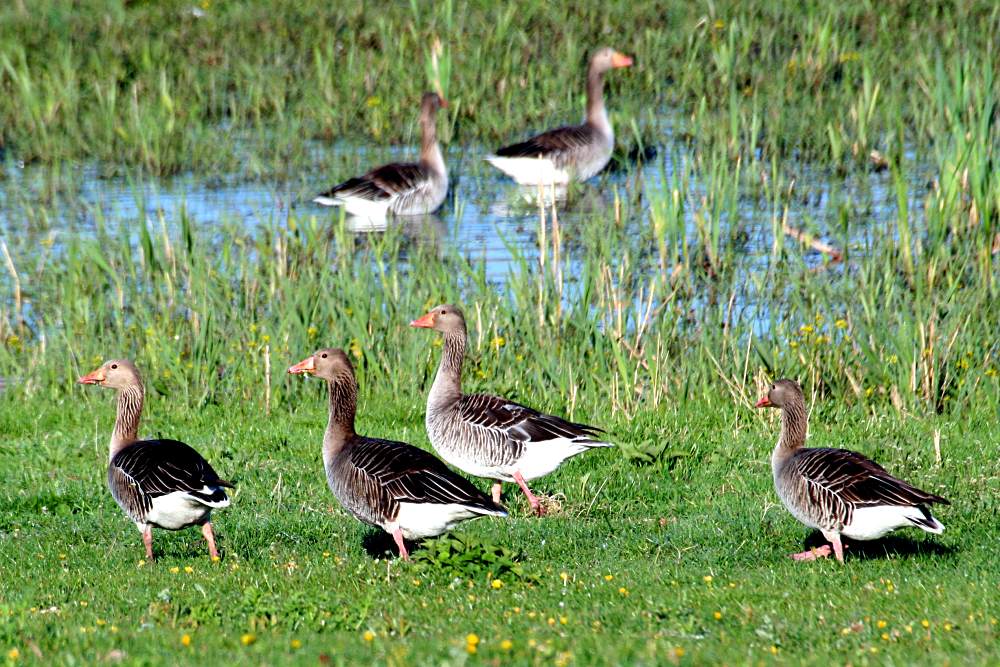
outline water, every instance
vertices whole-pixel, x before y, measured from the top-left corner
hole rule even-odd
[[[114,235],[125,233],[138,237],[138,221],[147,220],[152,229],[176,229],[185,213],[197,228],[209,231],[236,224],[250,233],[263,226],[283,222],[289,217],[336,221],[339,211],[310,203],[311,196],[339,180],[386,161],[414,158],[412,150],[366,149],[341,145],[316,147],[320,163],[333,165],[330,177],[304,170],[297,178],[271,181],[245,181],[235,175],[222,179],[187,175],[162,179],[102,178],[95,166],[64,167],[58,173],[45,168],[8,165],[0,185],[0,235],[11,246],[57,248],[66,235],[93,235],[101,228]],[[447,202],[437,214],[420,219],[393,219],[380,223],[357,219],[348,220],[348,227],[360,234],[378,233],[390,225],[402,226],[405,233],[421,242],[439,245],[441,251],[454,250],[484,264],[488,280],[502,284],[512,268],[513,251],[536,258],[538,224],[537,189],[519,187],[480,159],[487,151],[475,146],[465,150],[450,149],[446,155],[452,185]],[[741,252],[749,255],[748,270],[752,270],[755,256],[764,261],[771,249],[772,218],[786,214],[789,225],[808,230],[834,245],[840,212],[847,207],[851,221],[849,243],[862,249],[872,242],[865,232],[894,217],[897,203],[889,174],[859,171],[845,178],[834,177],[823,168],[784,165],[784,179],[795,182],[791,197],[783,197],[778,209],[755,193],[739,191],[737,214],[723,213],[724,226],[737,225],[744,231]],[[558,206],[560,223],[567,230],[596,218],[611,224],[616,214],[616,197],[630,203],[623,223],[639,232],[650,228],[650,203],[667,196],[679,173],[686,174],[685,211],[688,240],[697,240],[695,217],[713,184],[694,167],[690,154],[668,148],[646,164],[628,169],[608,171],[580,187]],[[911,167],[910,211],[920,213],[919,201],[926,188],[928,169]],[[802,252],[810,265],[823,263],[822,254],[803,247]],[[767,173],[750,175],[765,180]],[[731,238],[726,229],[721,238]],[[796,241],[785,239],[790,248]]]

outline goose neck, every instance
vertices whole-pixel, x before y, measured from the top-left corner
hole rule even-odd
[[[461,371],[466,351],[467,339],[466,333],[463,328],[461,331],[450,331],[445,333],[443,337],[443,346],[441,358],[437,373],[429,395],[429,403],[433,406],[444,406],[461,398]]]
[[[347,442],[355,435],[354,426],[357,398],[357,384],[353,377],[345,374],[336,377],[328,381],[329,397],[329,415],[327,428],[324,436],[323,447],[324,461],[328,461],[342,450]]]
[[[421,149],[420,158],[422,163],[429,167],[438,174],[445,174],[445,168],[443,156],[437,137],[435,113],[431,112],[427,112],[421,116]]]
[[[605,106],[603,89],[604,75],[602,71],[592,66],[588,71],[587,82],[587,103],[586,114],[587,122],[595,127],[606,135],[611,135],[610,123]]]
[[[787,403],[782,407],[781,418],[781,431],[778,446],[783,451],[791,452],[803,446],[806,440],[808,421],[804,400],[796,399]]]
[[[119,451],[128,445],[137,441],[140,418],[144,402],[144,390],[142,385],[130,385],[119,390],[117,398],[117,406],[115,423],[111,438],[109,457],[113,458]]]

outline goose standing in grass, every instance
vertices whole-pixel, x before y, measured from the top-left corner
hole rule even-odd
[[[117,390],[117,414],[110,442],[109,486],[114,499],[141,531],[148,559],[153,560],[152,527],[176,530],[200,524],[212,560],[219,558],[210,517],[213,509],[226,507],[231,504],[224,487],[233,488],[232,484],[220,478],[210,464],[196,451],[185,443],[168,439],[138,440],[139,423],[144,401],[144,386],[138,370],[129,360],[109,360],[96,370],[77,379],[79,384],[95,384]]]
[[[442,534],[464,520],[486,515],[506,517],[506,511],[431,454],[406,443],[371,438],[358,435],[354,427],[357,398],[357,386],[352,365],[341,349],[323,349],[288,369],[288,373],[312,375],[327,381],[329,389],[329,419],[323,442],[323,459],[329,487],[339,502],[360,521],[379,527],[391,534],[404,561],[409,558],[404,540],[416,540]]]
[[[939,535],[945,528],[931,513],[928,506],[935,503],[950,504],[945,498],[919,489],[891,475],[882,467],[861,454],[847,450],[827,448],[804,448],[808,422],[803,392],[793,380],[781,379],[773,384],[755,406],[781,408],[781,435],[772,455],[772,468],[775,486],[780,499],[794,517],[809,527],[819,529],[832,546],[837,560],[843,562],[842,536],[858,540],[876,539],[899,527],[914,526]],[[831,555],[830,544],[820,548],[792,555],[795,560],[810,560]]]
[[[523,142],[503,147],[485,159],[522,185],[563,185],[573,181],[583,182],[600,172],[609,162],[614,146],[614,133],[605,107],[603,88],[604,74],[611,69],[628,67],[633,64],[633,59],[610,48],[601,48],[591,57],[587,74],[587,102],[585,123],[578,125],[561,127],[542,133]]]
[[[545,414],[503,398],[489,395],[466,395],[461,392],[461,370],[466,350],[467,334],[463,313],[454,305],[440,305],[410,324],[414,327],[434,329],[442,333],[444,342],[440,364],[429,394],[425,419],[429,438],[436,451],[449,463],[470,474],[495,480],[492,490],[493,500],[499,503],[502,481],[518,483],[536,514],[543,515],[544,509],[527,485],[527,481],[541,477],[555,470],[566,459],[596,447],[609,447],[613,444],[600,440],[602,429]]]
[[[312,200],[326,206],[342,206],[352,215],[376,219],[383,218],[390,212],[400,216],[429,214],[437,210],[445,200],[448,188],[448,174],[437,138],[436,125],[437,110],[448,105],[437,93],[430,92],[423,95],[421,108],[420,121],[422,142],[419,163],[393,163],[378,167],[359,177],[352,178],[337,185]]]

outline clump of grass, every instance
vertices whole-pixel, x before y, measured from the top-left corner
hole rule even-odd
[[[681,131],[708,146],[725,148],[730,155],[810,158],[837,165],[867,163],[872,150],[896,157],[908,149],[896,130],[912,128],[911,144],[928,145],[942,127],[942,102],[949,99],[936,72],[961,72],[963,89],[986,90],[996,52],[988,26],[998,26],[1000,9],[986,0],[938,7],[915,16],[905,4],[877,8],[811,3],[790,12],[759,3],[722,2],[707,8],[688,3],[633,3],[626,7],[588,0],[568,5],[518,3],[497,8],[479,3],[393,3],[372,14],[315,0],[271,2],[265,7],[244,3],[116,3],[108,0],[81,6],[61,0],[39,0],[28,11],[8,2],[0,11],[0,141],[9,155],[26,162],[87,158],[142,167],[154,173],[243,171],[249,161],[268,174],[314,163],[306,139],[374,138],[377,142],[402,142],[414,136],[413,109],[421,93],[437,79],[453,103],[451,141],[493,143],[576,118],[582,109],[582,72],[588,52],[607,42],[638,55],[635,69],[609,79],[615,117],[638,122],[638,146],[662,143],[652,116],[675,108],[689,122]],[[437,71],[427,71],[436,39],[442,44]],[[254,135],[249,157],[232,138]]]

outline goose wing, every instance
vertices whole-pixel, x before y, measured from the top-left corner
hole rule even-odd
[[[547,131],[525,141],[500,148],[494,154],[500,157],[527,158],[550,158],[554,165],[560,168],[576,160],[577,156],[589,152],[595,144],[600,142],[601,138],[595,128],[588,124],[572,126],[566,126]]]
[[[610,446],[610,443],[601,441],[602,429],[584,424],[571,422],[562,418],[545,414],[523,405],[495,396],[477,394],[463,396],[459,405],[459,417],[467,424],[503,434],[511,440],[527,444],[558,440],[565,440],[593,446]]]
[[[356,198],[374,202],[382,201],[407,194],[425,187],[430,179],[428,170],[420,164],[404,163],[393,163],[376,168],[361,176],[349,179],[320,194],[321,198],[337,199]]]
[[[359,437],[353,445],[350,456],[351,464],[369,479],[371,483],[385,490],[395,501],[425,504],[458,504],[490,513],[506,514],[502,506],[495,503],[466,479],[450,470],[444,463],[429,453],[406,443]]]
[[[148,511],[153,498],[177,492],[187,493],[197,499],[212,503],[224,500],[226,495],[222,487],[233,487],[231,483],[221,479],[209,463],[196,451],[185,443],[174,440],[161,439],[135,442],[114,455],[109,470],[109,481],[112,485],[112,490],[122,494],[120,501],[131,516],[135,516],[134,511]]]
[[[829,448],[802,449],[793,460],[794,470],[805,482],[805,499],[814,510],[819,512],[822,518],[832,523],[850,524],[855,509],[863,507],[890,506],[923,508],[929,504],[937,503],[950,504],[945,498],[922,490],[889,474],[883,467],[859,453],[846,450]]]

